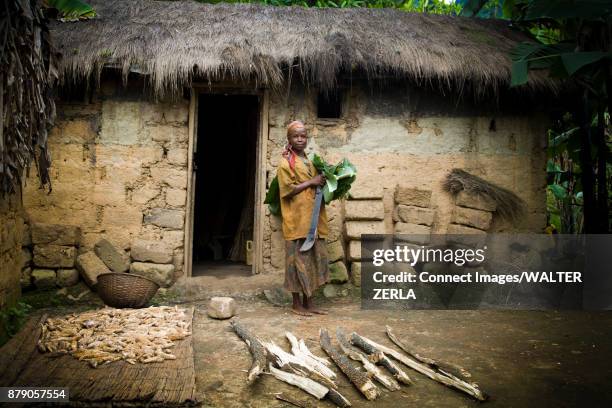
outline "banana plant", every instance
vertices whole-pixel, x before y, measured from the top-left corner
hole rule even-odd
[[[96,12],[90,5],[80,0],[44,0],[44,3],[47,8],[53,8],[59,11],[59,20],[63,22],[91,19],[96,17]]]

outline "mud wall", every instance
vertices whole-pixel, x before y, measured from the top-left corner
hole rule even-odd
[[[188,118],[189,101],[185,100],[155,102],[143,96],[143,87],[136,83],[125,89],[115,81],[102,82],[100,89],[82,100],[60,101],[57,106],[58,116],[55,126],[49,137],[49,147],[52,157],[51,179],[53,192],[47,194],[39,190],[33,176],[29,181],[24,193],[24,204],[32,222],[54,223],[81,227],[82,233],[81,251],[89,251],[100,238],[108,238],[124,249],[128,249],[134,237],[162,241],[174,248],[175,275],[180,276],[183,270],[183,250],[187,176]]]
[[[22,257],[21,249],[24,232],[24,214],[21,203],[20,194],[16,194],[4,198],[0,197],[0,309],[11,306],[17,301],[20,296],[20,284]]]
[[[540,231],[545,225],[545,158],[544,141],[546,121],[543,116],[526,112],[512,113],[512,109],[493,109],[487,104],[463,104],[437,93],[395,85],[375,89],[355,83],[343,90],[342,116],[338,119],[317,119],[317,93],[296,85],[288,92],[270,94],[266,169],[268,183],[273,179],[286,137],[286,125],[297,118],[304,121],[312,137],[309,148],[318,152],[331,162],[347,157],[358,167],[358,179],[354,187],[363,195],[382,199],[384,232],[393,232],[394,194],[398,186],[430,191],[433,214],[432,233],[447,232],[455,206],[454,199],[442,190],[441,183],[451,168],[460,168],[513,191],[527,202],[528,214],[519,224],[511,225],[494,218],[489,231]],[[82,233],[81,251],[89,250],[98,239],[106,237],[128,250],[134,237],[162,241],[173,247],[176,276],[183,274],[184,234],[187,176],[188,127],[188,100],[154,102],[143,96],[143,88],[137,84],[125,88],[110,80],[84,101],[59,102],[57,124],[49,138],[53,164],[51,171],[53,193],[47,194],[37,189],[36,179],[30,179],[24,193],[24,204],[32,221],[81,226]],[[264,271],[284,268],[284,245],[279,218],[270,216],[266,209],[264,221]],[[344,203],[335,203],[328,210],[331,227],[330,242],[341,241],[337,247],[348,251],[349,241],[346,236]]]
[[[401,84],[374,89],[364,85],[353,84],[343,90],[342,116],[338,119],[317,119],[317,94],[296,86],[289,95],[273,95],[270,100],[268,154],[268,183],[274,177],[277,164],[286,140],[286,125],[296,118],[304,121],[312,138],[308,147],[323,155],[331,163],[346,157],[358,168],[358,178],[354,185],[361,195],[375,197],[382,193],[384,210],[384,233],[393,233],[394,194],[398,186],[430,191],[433,216],[432,233],[446,233],[455,207],[455,199],[442,190],[442,181],[451,169],[460,168],[514,192],[526,202],[529,214],[518,224],[509,224],[494,216],[489,231],[513,231],[540,232],[545,226],[546,219],[545,208],[545,132],[547,121],[545,116],[485,103],[460,103],[450,97]],[[264,252],[265,262],[271,269],[282,268],[284,263],[284,248],[279,220],[270,216],[266,224]],[[348,241],[343,220],[345,210],[343,204],[337,203],[328,211],[332,228],[331,242],[342,236],[348,253]]]

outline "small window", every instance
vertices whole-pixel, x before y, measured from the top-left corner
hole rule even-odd
[[[342,109],[341,103],[342,101],[342,95],[339,89],[332,90],[323,92],[319,92],[317,102],[317,114],[318,118],[331,119],[336,119],[341,117]]]

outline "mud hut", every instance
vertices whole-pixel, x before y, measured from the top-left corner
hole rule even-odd
[[[131,257],[133,270],[155,274],[166,287],[180,277],[211,273],[267,273],[283,269],[284,247],[279,219],[270,215],[263,201],[285,142],[286,125],[297,118],[304,121],[312,138],[310,146],[332,163],[346,156],[359,170],[351,201],[335,202],[328,210],[332,232],[328,244],[338,281],[349,279],[352,262],[361,260],[359,236],[365,233],[428,233],[502,231],[540,231],[545,225],[545,112],[534,103],[535,95],[554,91],[555,85],[544,76],[535,76],[521,89],[510,89],[511,49],[526,38],[500,22],[378,9],[311,9],[239,4],[206,5],[191,1],[91,1],[99,16],[95,20],[53,24],[51,31],[62,56],[56,125],[49,137],[52,193],[41,190],[33,179],[24,190],[24,204],[30,223],[58,224],[81,229],[76,253],[85,253],[106,238]],[[495,204],[471,195],[451,195],[442,188],[448,173],[456,167],[515,193],[526,205],[526,215],[514,223],[497,216]]]

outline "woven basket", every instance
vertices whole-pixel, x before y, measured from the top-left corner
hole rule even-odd
[[[96,290],[99,295],[106,305],[118,308],[139,308],[145,306],[158,291],[159,285],[151,279],[138,275],[127,273],[113,273],[108,273],[100,274],[97,278]]]

